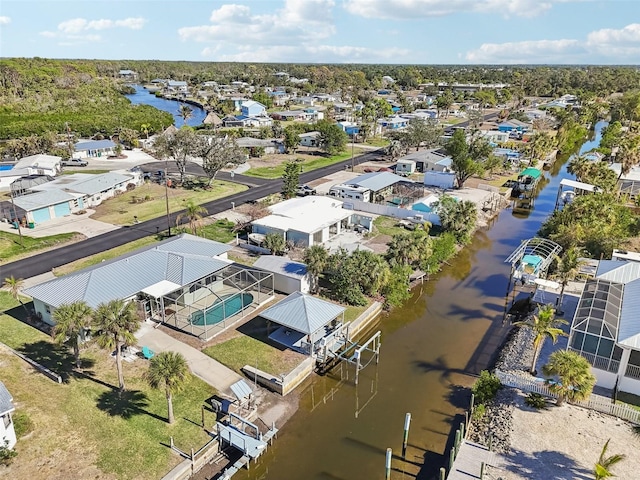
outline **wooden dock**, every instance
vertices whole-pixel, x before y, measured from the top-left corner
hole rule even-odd
[[[456,457],[452,468],[447,477],[447,480],[462,480],[481,479],[481,467],[484,462],[485,465],[485,476],[487,467],[493,467],[502,468],[503,462],[501,457],[484,446],[471,442],[465,440],[461,443],[459,452]]]

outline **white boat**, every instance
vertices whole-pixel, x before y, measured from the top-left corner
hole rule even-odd
[[[256,233],[250,233],[249,232],[248,237],[249,242],[255,245],[260,246],[264,243],[265,239],[265,235]]]

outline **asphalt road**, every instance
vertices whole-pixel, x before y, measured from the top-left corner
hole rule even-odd
[[[181,212],[171,212],[169,219],[165,216],[116,230],[69,245],[31,256],[27,258],[0,266],[0,278],[6,278],[10,276],[17,278],[27,278],[51,271],[52,269],[88,256],[102,252],[141,238],[167,230],[169,225],[172,229],[176,224],[176,217]],[[210,216],[231,209],[232,203],[237,206],[281,191],[282,179],[272,180],[258,179],[243,175],[235,175],[232,180],[230,175],[221,173],[218,178],[237,182],[250,186],[249,190],[203,204]],[[352,160],[348,159],[333,165],[302,173],[300,177],[300,183],[308,183],[314,180],[351,167]],[[371,151],[355,157],[353,161],[355,165],[376,159],[381,155],[381,151]]]

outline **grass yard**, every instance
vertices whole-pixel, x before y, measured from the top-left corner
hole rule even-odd
[[[377,234],[392,236],[396,234],[406,232],[406,231],[403,227],[397,226],[398,220],[394,218],[381,215],[375,219],[374,218],[373,224],[375,228],[373,235],[375,236],[377,230]]]
[[[96,212],[90,218],[117,225],[129,225],[133,223],[135,214],[140,222],[156,218],[166,213],[165,187],[152,182],[148,182],[133,190],[119,195],[104,202],[95,208]],[[184,209],[183,202],[192,199],[195,203],[200,204],[237,193],[246,190],[246,186],[217,180],[210,190],[188,190],[180,188],[172,188],[168,189],[169,201],[169,208],[172,213]]]
[[[167,447],[172,435],[176,446],[184,451],[201,447],[210,437],[199,425],[201,418],[201,406],[214,392],[213,388],[191,375],[183,390],[174,397],[175,425],[166,424],[166,399],[163,391],[152,390],[143,379],[149,364],[140,358],[131,363],[123,362],[127,391],[120,396],[115,388],[117,378],[114,360],[108,353],[92,346],[82,352],[84,370],[75,373],[71,368],[73,355],[65,348],[53,345],[49,337],[5,313],[0,313],[0,340],[68,378],[62,386],[55,383],[6,350],[0,350],[0,376],[14,398],[22,423],[33,424],[31,435],[19,440],[16,448],[18,455],[6,472],[7,478],[28,478],[35,480],[58,478],[131,479],[158,479],[182,460]],[[0,309],[14,308],[9,312],[13,315],[22,308],[5,291],[0,296]],[[205,422],[209,427],[215,422],[213,413],[205,411]]]
[[[55,276],[60,276],[65,275],[119,256],[139,248],[157,243],[159,240],[157,236],[153,235],[152,236],[146,237],[94,255],[77,260],[68,264],[55,268],[54,273]]]
[[[359,317],[373,302],[374,300],[368,299],[367,305],[363,306],[347,306],[344,315],[344,322],[349,323],[353,321]]]
[[[219,219],[212,223],[198,229],[198,235],[205,238],[223,243],[227,243],[235,239],[236,235],[233,229],[235,227],[235,223],[229,220],[223,219]]]
[[[29,256],[48,248],[59,247],[75,238],[81,237],[76,233],[67,233],[37,238],[28,237],[23,235],[22,239],[24,246],[23,248],[20,243],[20,238],[18,234],[0,231],[0,264],[14,261],[24,257]]]
[[[301,357],[297,355],[293,356],[291,351],[281,350],[253,337],[243,335],[238,336],[219,344],[208,347],[201,351],[207,355],[239,373],[244,365],[249,365],[271,374],[276,375],[287,373],[295,367],[300,361]]]
[[[304,172],[310,171],[337,163],[351,158],[351,152],[349,148],[349,152],[344,152],[340,154],[329,157],[317,157],[305,158],[301,165]],[[284,172],[285,166],[285,161],[277,165],[267,167],[253,168],[246,172],[245,175],[268,179],[280,178]],[[354,156],[363,153],[363,150],[356,147],[354,150]]]
[[[366,145],[378,147],[385,147],[389,145],[390,143],[389,139],[383,137],[377,136],[373,137],[368,137],[365,143],[364,141],[365,146]]]

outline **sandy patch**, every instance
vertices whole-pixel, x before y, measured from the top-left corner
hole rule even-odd
[[[631,480],[639,478],[640,466],[640,438],[634,435],[629,423],[597,412],[570,405],[559,407],[551,406],[545,410],[536,411],[524,405],[524,394],[517,396],[513,417],[513,427],[511,435],[511,453],[503,456],[504,464],[502,468],[492,468],[486,478],[496,480],[519,480],[578,479],[591,480],[593,476],[592,470],[606,441],[611,438],[607,455],[624,454],[626,458],[611,469],[618,479]]]

